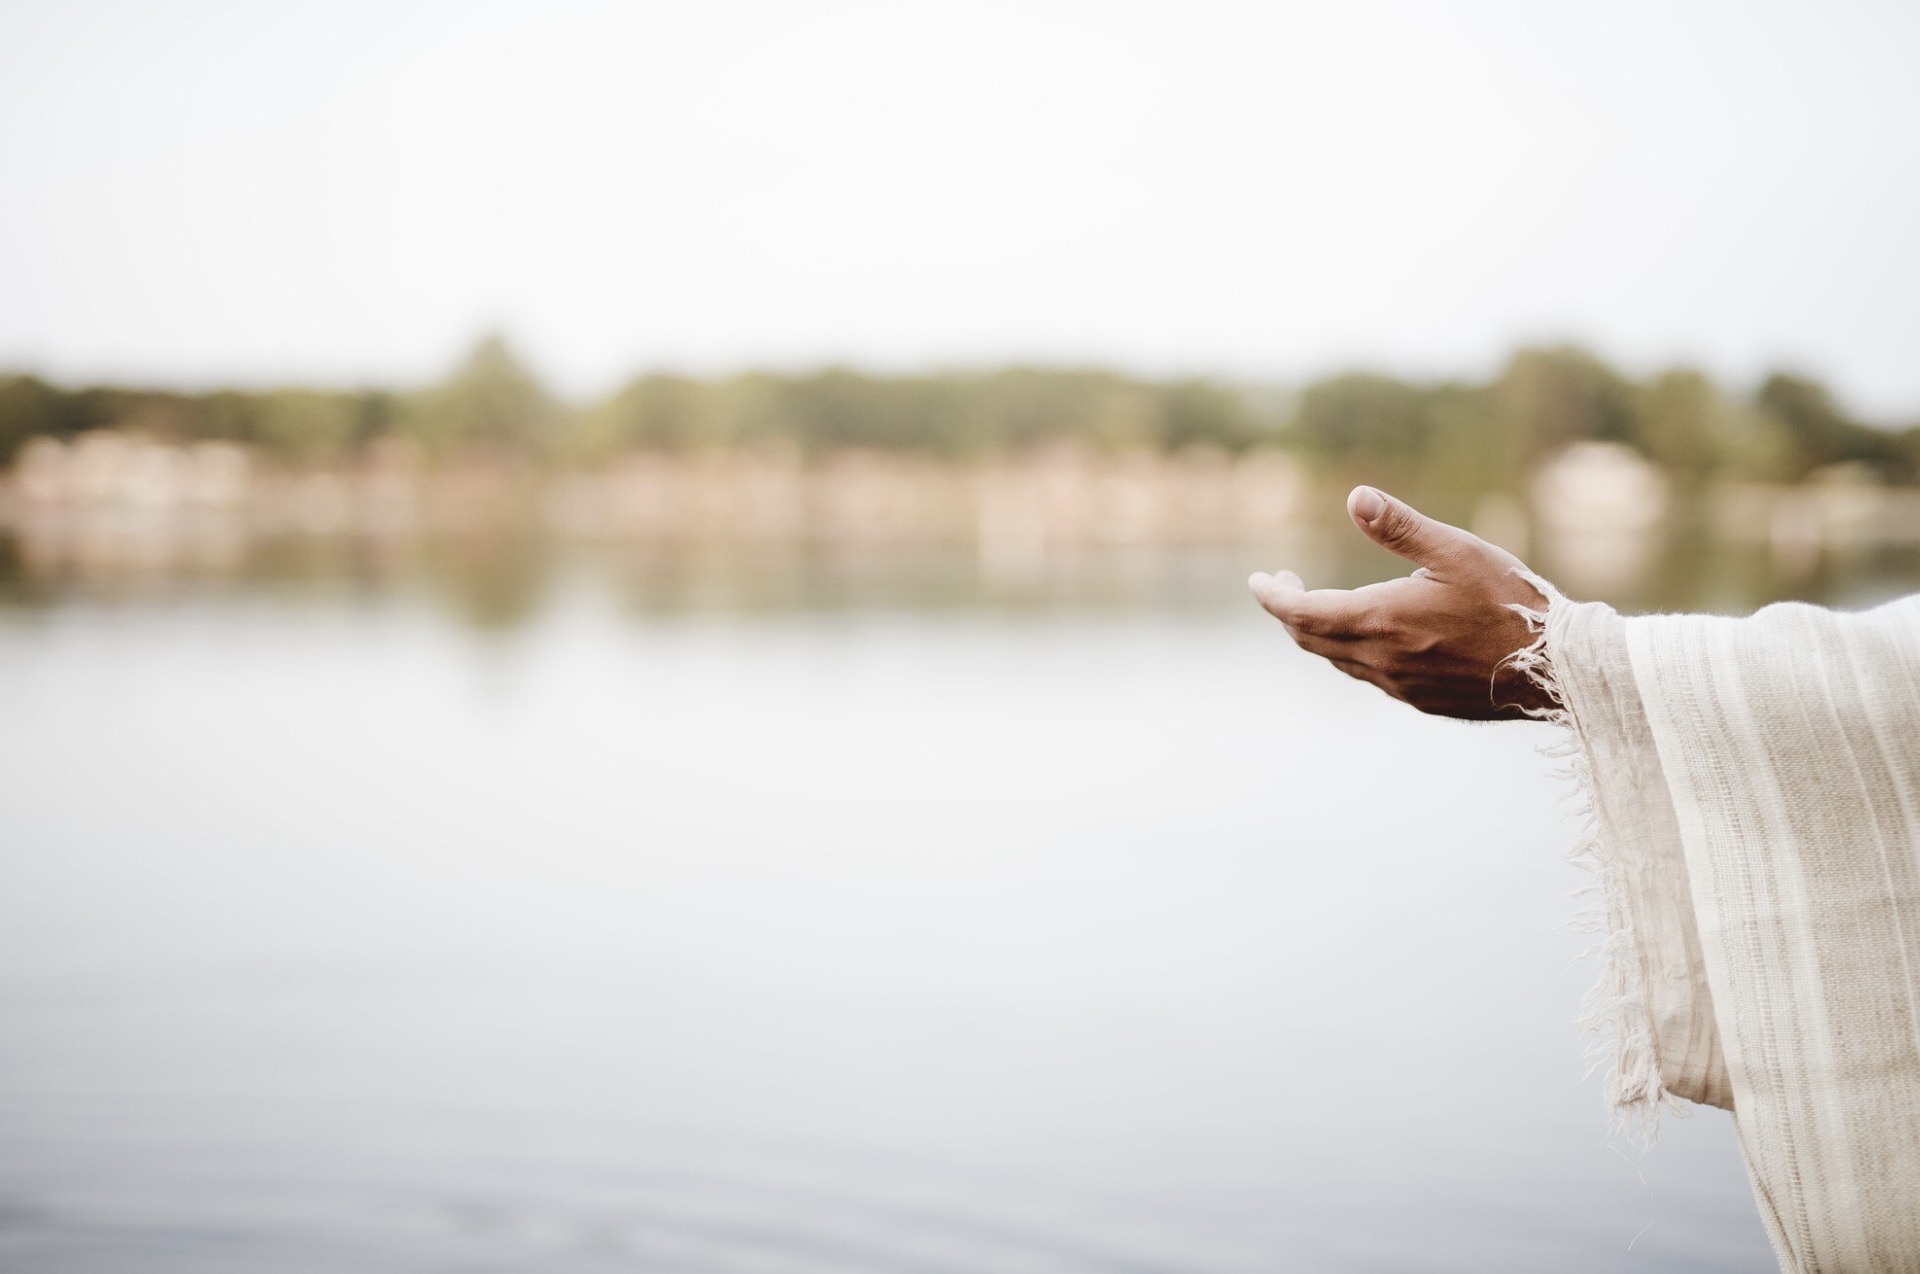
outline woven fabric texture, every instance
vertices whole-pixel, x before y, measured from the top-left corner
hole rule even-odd
[[[1785,1270],[1829,1272],[1920,1271],[1920,791],[1920,597],[1851,615],[1798,604],[1773,605],[1745,619],[1699,616],[1620,617],[1607,606],[1551,598],[1542,639],[1549,677],[1577,745],[1574,763],[1590,801],[1589,857],[1596,874],[1606,967],[1591,1006],[1612,1052],[1611,1099],[1628,1111],[1650,1111],[1677,1098],[1731,1108],[1763,1221]]]

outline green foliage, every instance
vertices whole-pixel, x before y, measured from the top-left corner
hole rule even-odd
[[[407,402],[397,422],[398,432],[411,436],[435,455],[476,448],[499,452],[544,456],[557,449],[561,441],[554,435],[563,415],[559,404],[497,334],[484,337],[449,378]]]
[[[912,450],[958,459],[1067,443],[1112,451],[1289,445],[1329,475],[1403,485],[1464,516],[1479,492],[1521,490],[1538,461],[1575,441],[1609,441],[1637,448],[1691,490],[1719,474],[1757,480],[1797,480],[1828,464],[1863,461],[1894,481],[1920,479],[1920,428],[1895,434],[1850,419],[1823,386],[1802,376],[1776,372],[1748,399],[1729,396],[1699,371],[1677,367],[1635,382],[1581,349],[1520,349],[1488,383],[1418,382],[1361,370],[1323,378],[1292,394],[1204,379],[1153,381],[1099,369],[1026,367],[882,377],[839,366],[806,373],[753,372],[709,380],[661,373],[638,377],[600,401],[574,408],[556,399],[500,337],[488,336],[446,379],[412,393],[297,388],[188,394],[109,387],[63,389],[32,376],[0,377],[0,463],[34,435],[66,438],[108,426],[176,440],[219,439],[244,443],[295,464],[339,462],[383,437],[407,440],[432,457],[474,452],[547,464],[594,465],[635,449],[686,451],[774,444],[814,455],[849,449]]]
[[[1495,385],[1504,426],[1517,442],[1522,460],[1529,463],[1577,441],[1638,442],[1633,385],[1588,352],[1568,347],[1520,350],[1510,360]]]
[[[875,377],[842,367],[795,375],[753,373],[718,382],[668,375],[644,376],[582,412],[566,428],[565,454],[587,460],[634,447],[678,450],[784,441],[814,454],[852,448],[928,451],[957,458],[1075,439],[1103,448],[1173,448],[1198,443],[1244,448],[1261,433],[1247,396],[1230,387],[1197,380],[1164,384],[1135,380],[1106,371],[1016,368],[992,372]]]
[[[1313,383],[1302,394],[1291,432],[1311,453],[1330,458],[1420,457],[1430,445],[1434,425],[1429,394],[1413,384],[1378,374],[1350,373]]]
[[[65,426],[61,392],[34,376],[17,376],[0,380],[0,464],[10,463],[20,448],[28,439],[37,435],[60,436],[70,432]]]
[[[253,439],[272,452],[312,459],[341,455],[356,438],[358,419],[357,404],[347,395],[308,390],[282,392],[262,397]]]
[[[1825,386],[1802,376],[1777,371],[1763,382],[1754,403],[1764,421],[1784,437],[1783,477],[1798,479],[1826,464],[1855,461],[1883,467],[1896,464],[1902,451],[1897,437],[1853,421],[1840,410]]]
[[[1740,457],[1746,450],[1730,432],[1727,413],[1711,380],[1693,369],[1672,369],[1659,373],[1637,388],[1629,418],[1631,429],[1630,441],[1650,458],[1663,465],[1684,489],[1695,489],[1727,459]]]

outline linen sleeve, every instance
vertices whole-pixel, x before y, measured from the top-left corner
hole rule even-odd
[[[1669,1094],[1730,1107],[1765,1225],[1785,1269],[1920,1272],[1920,780],[1920,597],[1856,615],[1789,603],[1740,619],[1685,614],[1622,619],[1605,608],[1551,599],[1541,643],[1595,816],[1585,846],[1596,868],[1608,960],[1595,1008],[1613,1025],[1619,1068],[1612,1094],[1629,1109],[1650,1109]]]
[[[1582,922],[1600,934],[1601,973],[1583,1008],[1583,1026],[1593,1039],[1591,1062],[1608,1073],[1606,1096],[1622,1121],[1647,1127],[1674,1098],[1730,1109],[1734,1100],[1719,1037],[1675,808],[1651,734],[1627,647],[1626,622],[1607,605],[1555,600],[1549,608],[1544,638],[1552,682],[1574,745],[1567,752],[1587,805],[1575,859],[1588,871],[1591,904]]]

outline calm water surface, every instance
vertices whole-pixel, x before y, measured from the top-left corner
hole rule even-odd
[[[1237,591],[1246,563],[1227,562],[1121,607],[944,605],[840,580],[844,606],[643,606],[595,573],[555,574],[502,625],[476,627],[422,589],[177,589],[59,593],[0,610],[0,1263],[20,1271],[1218,1271],[1708,1271],[1770,1268],[1726,1118],[1702,1111],[1637,1162],[1613,1147],[1571,1023],[1591,971],[1564,925],[1575,880],[1540,726],[1474,727],[1421,718],[1297,654]]]

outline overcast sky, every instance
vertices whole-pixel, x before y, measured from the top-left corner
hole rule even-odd
[[[848,361],[885,368],[1025,359],[1289,378],[1362,363],[1415,374],[1483,374],[1520,341],[1579,339],[1635,370],[1690,359],[1737,383],[1780,361],[1827,376],[1856,408],[1886,420],[1920,417],[1920,7],[1879,2],[1583,3],[1046,4],[768,3],[101,3],[96,0],[9,0],[0,6],[0,366],[175,383],[420,380],[441,371],[484,327],[503,328],[562,389],[594,394],[635,370]]]

